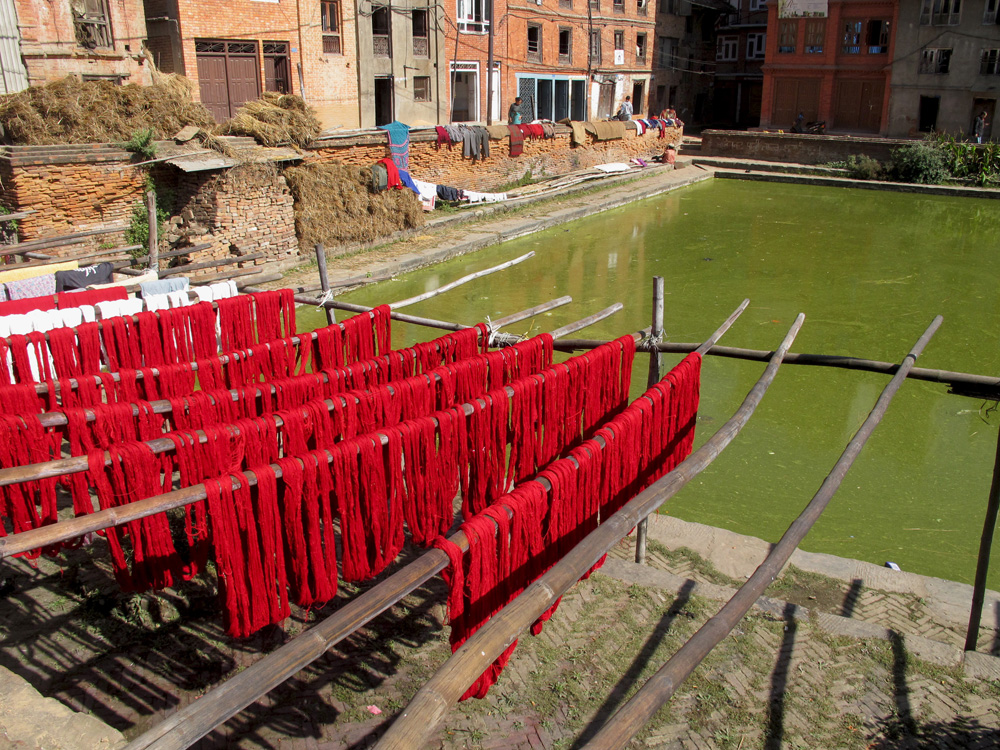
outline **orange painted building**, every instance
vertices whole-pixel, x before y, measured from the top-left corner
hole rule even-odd
[[[778,3],[769,4],[761,115],[761,127],[790,130],[801,112],[806,121],[825,121],[827,132],[886,134],[888,129],[891,62],[894,56],[894,43],[898,17],[898,2],[891,0],[830,0],[827,17],[780,18]]]

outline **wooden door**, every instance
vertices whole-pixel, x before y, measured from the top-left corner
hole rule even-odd
[[[265,90],[284,94],[291,93],[290,61],[288,55],[288,44],[281,42],[267,42],[263,43],[264,85]]]
[[[258,79],[258,64],[256,55],[251,56],[243,55],[230,55],[227,61],[227,67],[229,90],[230,116],[234,115],[240,106],[244,103],[258,98],[260,90]]]
[[[226,69],[226,61],[224,56],[211,56],[198,54],[197,63],[200,97],[202,103],[211,113],[217,122],[222,122],[229,118],[229,100]]]
[[[800,112],[807,122],[819,120],[819,102],[820,80],[811,78],[796,79],[792,78],[776,79],[775,86],[775,92],[771,118],[771,124],[776,127],[787,129],[793,127]]]
[[[840,130],[863,132],[879,132],[881,125],[881,119],[884,90],[884,80],[841,80],[836,83],[833,128]]]
[[[612,115],[615,85],[614,83],[602,83],[600,87],[597,116],[599,118],[610,118]]]

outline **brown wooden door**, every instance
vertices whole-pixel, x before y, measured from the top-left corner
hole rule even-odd
[[[200,97],[202,103],[219,123],[229,118],[229,100],[226,69],[226,61],[224,56],[208,56],[198,55],[197,62]]]
[[[229,87],[230,116],[234,115],[237,109],[244,103],[258,98],[260,91],[258,79],[258,64],[256,56],[230,56],[227,61],[227,68]]]
[[[600,87],[597,116],[600,118],[610,118],[613,114],[612,110],[613,106],[615,85],[614,83],[602,83]]]
[[[790,129],[795,123],[800,112],[807,122],[819,120],[819,104],[820,80],[812,78],[797,79],[793,78],[776,79],[774,100],[771,123],[775,127]]]
[[[288,54],[288,43],[267,42],[263,44],[264,79],[264,90],[286,94],[291,92],[290,65]]]
[[[257,46],[255,42],[209,41],[198,40],[195,45],[199,79],[199,91],[203,103],[220,123],[232,117],[241,104],[259,98],[260,90]]]
[[[879,132],[881,125],[882,104],[884,93],[884,81],[849,80],[836,82],[833,129],[863,132]]]

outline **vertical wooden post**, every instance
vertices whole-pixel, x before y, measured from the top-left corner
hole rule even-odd
[[[994,531],[1000,508],[1000,434],[998,434],[998,443],[993,476],[981,540],[965,647],[965,651],[976,651],[979,633]]]
[[[664,277],[654,276],[653,281],[653,294],[651,340],[654,343],[659,343],[663,333],[664,309]],[[647,541],[648,519],[644,518],[638,525],[636,531],[636,544],[635,563],[640,564],[645,564]],[[661,379],[662,355],[659,351],[653,350],[650,354],[647,387],[651,387]]]
[[[330,286],[327,271],[325,249],[322,244],[316,244],[315,249],[316,255],[321,287],[325,298],[330,290]],[[336,323],[336,316],[333,308],[328,306],[324,306],[326,317],[329,325]]]
[[[156,197],[155,191],[151,189],[146,191],[145,200],[147,210],[148,230],[148,270],[153,271],[159,271],[158,247],[158,227]]]

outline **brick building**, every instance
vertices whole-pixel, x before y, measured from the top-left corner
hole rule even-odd
[[[588,0],[557,0],[494,0],[491,19],[488,0],[446,0],[446,44],[451,110],[447,119],[457,122],[487,121],[487,90],[488,45],[490,25],[494,23],[493,122],[505,122],[508,107],[517,95],[522,97],[522,116],[526,119],[542,118],[587,120],[608,117],[616,111],[626,95],[632,97],[635,113],[642,112],[647,104],[651,76],[654,12],[648,0]]]
[[[895,59],[894,32],[897,26],[898,3],[894,0],[831,0],[825,15],[802,17],[780,17],[776,4],[768,9],[768,37],[765,63],[761,125],[789,129],[801,112],[806,121],[826,121],[827,131],[850,133],[888,133],[891,63]]]
[[[59,0],[0,0],[0,65],[3,73],[0,77],[0,93],[10,93],[71,75],[79,76],[86,80],[110,80],[120,83],[150,83],[150,76],[142,51],[142,42],[146,35],[142,0]]]
[[[777,0],[768,3],[764,0],[733,0],[734,10],[721,17],[717,27],[712,122],[719,125],[740,128],[751,128],[761,124],[764,81],[763,67],[768,40],[769,14],[777,11]]]
[[[997,0],[964,3],[927,0],[900,0],[899,21],[895,33],[888,132],[889,136],[911,136],[934,130],[955,134],[972,132],[973,120],[982,110],[987,112],[986,138],[999,131],[992,127],[1000,88],[1000,16]]]
[[[242,103],[259,97],[263,90],[300,94],[315,108],[324,126],[357,127],[360,123],[355,10],[341,0],[307,2],[287,0],[144,0],[149,33],[146,44],[159,70],[183,74],[195,81],[197,98],[221,121],[230,118]]]
[[[434,124],[447,121],[447,75],[444,63],[444,16],[440,5],[427,0],[382,0],[378,2],[360,2],[357,14],[358,51],[357,60],[361,127],[370,127],[385,124],[395,119],[411,124],[417,123]]]
[[[656,7],[656,38],[653,57],[653,81],[650,92],[649,110],[659,112],[668,106],[673,107],[685,123],[701,125],[714,122],[714,113],[711,106],[716,65],[716,30],[721,16],[731,14],[734,8],[725,0],[659,0]]]

